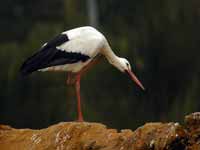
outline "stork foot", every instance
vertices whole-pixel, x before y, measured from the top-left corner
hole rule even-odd
[[[83,118],[78,118],[77,122],[84,122]]]

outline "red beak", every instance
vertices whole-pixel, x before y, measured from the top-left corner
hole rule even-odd
[[[142,89],[145,90],[144,86],[142,84],[138,79],[135,74],[131,71],[129,70],[125,70],[125,71],[132,80]]]

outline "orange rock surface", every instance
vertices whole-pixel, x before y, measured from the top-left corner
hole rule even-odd
[[[11,127],[3,125],[0,125],[0,150],[200,150],[199,144],[200,142],[200,113],[196,113],[186,116],[186,125],[182,126],[178,123],[148,123],[134,131],[128,130],[128,129],[118,132],[114,129],[109,129],[104,125],[99,123],[77,122],[63,122],[49,127],[45,129],[38,130],[26,129],[15,129]]]

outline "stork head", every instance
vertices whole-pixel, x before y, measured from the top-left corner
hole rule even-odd
[[[144,86],[142,84],[138,79],[134,73],[132,71],[131,66],[128,60],[127,59],[118,57],[118,60],[117,58],[118,62],[117,60],[113,65],[117,68],[122,72],[126,73],[138,86],[144,90],[145,90]]]

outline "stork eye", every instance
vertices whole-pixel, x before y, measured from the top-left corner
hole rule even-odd
[[[128,65],[130,64],[126,63],[127,66],[130,66]]]

